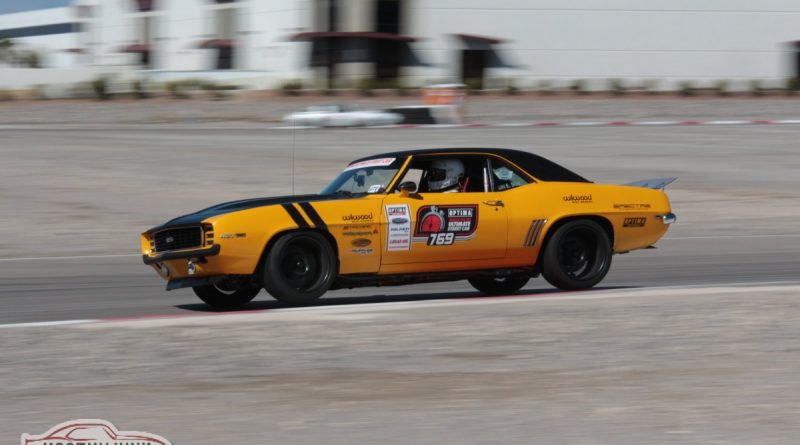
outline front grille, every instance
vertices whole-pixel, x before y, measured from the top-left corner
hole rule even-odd
[[[200,227],[187,227],[185,228],[180,228],[164,230],[156,233],[154,237],[155,243],[155,252],[160,252],[194,248],[198,248],[202,246],[202,232]]]

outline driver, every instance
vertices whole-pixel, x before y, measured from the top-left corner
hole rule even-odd
[[[463,182],[465,177],[465,169],[462,161],[454,158],[447,158],[443,159],[437,159],[432,162],[427,173],[427,184],[429,192],[440,192],[444,193],[455,192],[459,192],[463,186]]]

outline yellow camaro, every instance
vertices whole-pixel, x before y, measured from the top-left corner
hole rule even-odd
[[[657,242],[676,219],[663,188],[674,178],[619,185],[596,184],[548,160],[530,153],[506,149],[459,148],[395,152],[354,160],[321,194],[242,200],[222,204],[171,220],[140,235],[144,261],[168,282],[167,290],[189,287],[209,306],[233,307],[248,303],[264,288],[276,299],[291,304],[309,304],[331,289],[458,280],[467,279],[476,289],[493,295],[515,292],[539,274],[560,289],[585,289],[600,283],[610,269],[612,254],[647,248]]]

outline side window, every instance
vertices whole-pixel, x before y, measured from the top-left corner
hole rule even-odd
[[[417,186],[417,191],[421,193],[447,193],[484,192],[488,190],[488,184],[484,181],[488,178],[485,157],[479,156],[437,155],[439,156],[421,156],[413,160],[411,165],[398,185],[405,182],[414,182]]]
[[[512,189],[532,182],[524,176],[514,167],[502,160],[494,158],[491,158],[490,162],[492,174],[492,179],[495,191],[500,191]]]

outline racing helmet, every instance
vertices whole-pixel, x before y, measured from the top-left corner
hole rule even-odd
[[[428,170],[426,179],[429,191],[444,191],[459,186],[465,175],[465,169],[463,164],[460,160],[452,158],[437,159],[432,162]]]

